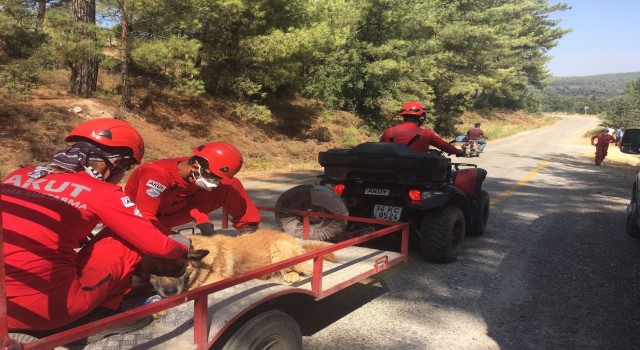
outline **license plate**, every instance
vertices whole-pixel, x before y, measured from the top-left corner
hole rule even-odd
[[[389,196],[390,190],[388,189],[380,189],[370,188],[366,188],[364,193],[368,195]]]
[[[393,221],[399,221],[401,217],[402,207],[379,205],[375,204],[373,211],[373,217],[377,219]]]

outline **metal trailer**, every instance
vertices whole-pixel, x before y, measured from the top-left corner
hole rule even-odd
[[[308,238],[310,217],[321,217],[383,225],[382,229],[337,243],[325,248],[239,275],[149,304],[132,308],[116,315],[39,339],[32,339],[22,343],[8,337],[8,333],[2,237],[0,220],[0,349],[18,350],[25,349],[206,349],[212,348],[233,349],[249,348],[234,342],[239,340],[253,341],[252,348],[265,349],[274,344],[301,344],[302,338],[299,325],[291,315],[274,308],[281,301],[287,298],[303,296],[302,303],[311,303],[329,296],[366,278],[388,269],[407,260],[409,228],[407,223],[336,215],[317,212],[305,211],[287,213],[301,216],[303,223],[303,240]],[[87,345],[76,346],[69,343],[159,312],[164,310],[163,316],[155,320],[148,326],[136,332],[111,336]],[[257,278],[309,259],[314,259],[313,275],[289,285],[271,279],[263,280]],[[399,252],[362,247],[358,245],[399,231],[401,235]],[[340,263],[325,262],[319,257],[333,251]],[[257,207],[262,211],[279,211],[269,207]],[[227,226],[226,216],[223,211],[222,222],[223,228]]]

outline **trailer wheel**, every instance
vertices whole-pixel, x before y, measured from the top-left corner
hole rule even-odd
[[[348,210],[341,198],[330,189],[324,186],[307,184],[293,187],[283,193],[278,199],[275,206],[281,211],[275,213],[275,217],[280,226],[283,231],[298,238],[302,238],[303,226],[303,218],[296,215],[288,214],[287,211],[310,211],[348,216]],[[331,239],[344,232],[348,221],[318,217],[310,217],[309,239],[325,241]]]
[[[449,205],[441,210],[426,214],[420,228],[419,235],[421,251],[426,260],[438,263],[447,263],[455,260],[462,248],[465,232],[465,219],[463,214],[459,207],[453,205]]]
[[[277,310],[271,310],[258,315],[253,318],[239,328],[231,337],[228,342],[224,345],[223,350],[269,350],[273,349],[290,350],[302,350],[302,336],[300,328],[296,320],[287,314]]]
[[[489,195],[486,191],[482,190],[476,200],[476,207],[474,211],[474,220],[467,232],[471,236],[479,236],[483,235],[486,231],[487,226],[489,217],[490,207],[490,199]]]

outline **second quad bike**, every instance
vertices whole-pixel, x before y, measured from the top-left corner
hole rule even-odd
[[[452,141],[449,143],[456,144],[460,144],[461,149],[464,151],[464,157],[479,157],[481,152],[480,151],[480,144],[475,140],[471,140],[465,135],[459,135]]]
[[[301,238],[301,218],[287,213],[295,211],[329,212],[334,214],[406,222],[410,224],[412,241],[417,241],[425,258],[430,261],[443,263],[455,260],[460,252],[465,235],[479,236],[485,233],[489,217],[490,199],[488,193],[481,188],[487,172],[474,164],[452,163],[450,159],[435,151],[426,154],[415,152],[406,145],[397,143],[367,142],[350,149],[334,149],[319,153],[318,161],[324,169],[324,174],[319,176],[319,183],[296,186],[286,191],[277,199],[276,206],[280,211],[275,215],[283,230]],[[341,241],[341,235],[360,231],[364,233],[375,228],[362,223],[355,223],[318,217],[311,219],[310,239]]]

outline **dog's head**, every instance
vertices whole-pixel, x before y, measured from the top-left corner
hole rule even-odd
[[[163,297],[167,297],[178,294],[186,290],[190,280],[194,278],[198,271],[198,267],[202,263],[202,259],[209,254],[209,250],[203,249],[191,249],[185,257],[173,260],[162,259],[161,268],[165,270],[158,274],[154,273],[150,273],[150,281],[157,293]],[[174,273],[181,270],[181,273],[178,274]]]

